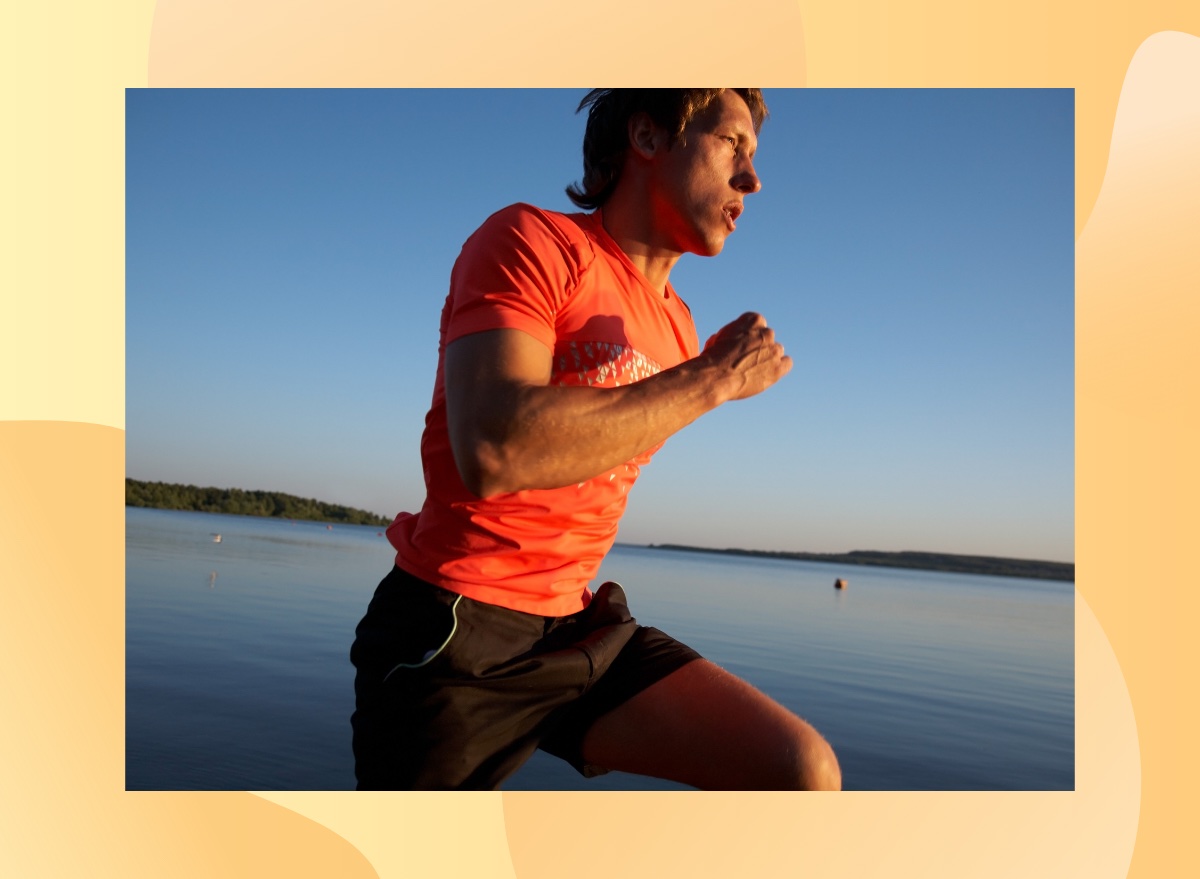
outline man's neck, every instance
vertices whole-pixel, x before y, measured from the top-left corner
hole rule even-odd
[[[658,293],[665,293],[670,273],[681,254],[655,244],[656,229],[651,212],[644,200],[627,198],[625,188],[619,187],[603,205],[601,217],[605,230]]]

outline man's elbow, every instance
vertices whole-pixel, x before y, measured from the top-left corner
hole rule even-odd
[[[514,468],[495,444],[484,441],[477,441],[464,448],[454,445],[453,450],[455,463],[461,480],[465,488],[477,497],[486,498],[518,490],[521,486],[513,480]]]

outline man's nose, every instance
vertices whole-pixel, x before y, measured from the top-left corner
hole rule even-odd
[[[735,175],[732,182],[734,187],[740,192],[744,194],[752,194],[761,191],[761,182],[754,169],[752,162],[747,159],[744,165]]]

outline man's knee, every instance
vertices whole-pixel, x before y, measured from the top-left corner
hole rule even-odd
[[[782,786],[788,789],[805,790],[823,790],[832,791],[841,790],[842,781],[839,763],[832,748],[815,730],[807,726],[798,734],[796,745],[792,752],[794,759],[789,768],[789,772]]]
[[[841,790],[842,781],[840,767],[833,749],[822,739],[818,737],[816,742],[810,744],[806,750],[801,769],[801,789],[810,790],[825,790],[834,791]]]

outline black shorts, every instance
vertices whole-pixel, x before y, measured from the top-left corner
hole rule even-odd
[[[700,655],[657,629],[639,626],[630,614],[621,586],[609,582],[599,588],[586,609],[565,617],[542,617],[479,602],[427,583],[396,567],[380,584],[357,631],[350,657],[356,668],[356,710],[351,720],[359,790],[460,789],[495,789],[539,748],[567,761],[587,777],[608,771],[585,763],[580,748],[585,733],[596,719]]]

